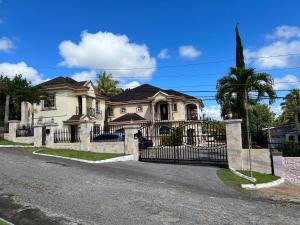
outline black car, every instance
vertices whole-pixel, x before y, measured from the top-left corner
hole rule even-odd
[[[143,137],[140,137],[138,138],[139,142],[139,149],[145,149],[149,147],[153,147],[153,141],[151,140],[149,140]]]

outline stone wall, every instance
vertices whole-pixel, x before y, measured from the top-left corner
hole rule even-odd
[[[271,162],[270,152],[269,149],[251,149],[251,154],[252,170],[258,172],[263,173],[270,174],[272,173]],[[248,149],[242,149],[242,169],[245,170],[249,170],[249,153]]]
[[[125,153],[124,144],[124,142],[122,141],[119,141],[115,142],[93,142],[89,143],[86,150],[94,152],[105,153],[117,153],[121,154]]]
[[[27,137],[15,137],[15,140],[13,141],[20,143],[33,144],[34,142],[34,136],[31,136]]]
[[[274,155],[276,156],[273,156],[274,168],[275,175],[282,177],[288,181],[292,183],[300,184],[300,157],[283,157],[278,155]]]

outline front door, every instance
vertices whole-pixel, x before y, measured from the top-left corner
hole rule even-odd
[[[160,104],[160,110],[161,120],[168,120],[168,105],[166,104]]]

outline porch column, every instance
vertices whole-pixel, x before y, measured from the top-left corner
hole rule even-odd
[[[151,107],[152,119],[153,123],[155,120],[155,103],[153,102],[151,102]]]
[[[200,116],[201,118],[200,113],[200,108],[198,104],[197,107],[197,119],[200,120],[201,119]]]
[[[86,96],[82,96],[82,114],[86,115],[87,113],[87,101]]]
[[[225,120],[224,122],[226,127],[226,139],[227,147],[228,163],[229,167],[237,170],[241,170],[242,168],[242,138],[241,127],[242,119],[233,119],[229,120]]]
[[[172,120],[173,118],[172,114],[173,116],[172,108],[172,101],[168,101],[168,110],[169,114],[168,112],[169,116],[168,114],[168,120]]]

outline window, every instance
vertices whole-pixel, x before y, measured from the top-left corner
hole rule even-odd
[[[97,99],[96,104],[96,113],[100,113],[100,103]]]
[[[143,110],[143,109],[142,105],[138,105],[137,108],[137,112],[142,112]]]
[[[173,111],[176,112],[177,112],[177,104],[175,102],[173,105]]]
[[[112,117],[113,115],[113,108],[108,107],[107,109],[107,113],[109,117]]]
[[[47,100],[44,100],[43,107],[43,109],[52,109],[56,107],[56,97],[53,93],[52,95],[49,95]]]
[[[126,113],[126,108],[125,107],[121,107],[120,112],[122,113]]]
[[[159,133],[160,135],[165,134],[169,134],[170,132],[170,128],[167,126],[161,126],[159,130]]]
[[[297,114],[298,119],[298,123],[300,123],[300,113]]]

